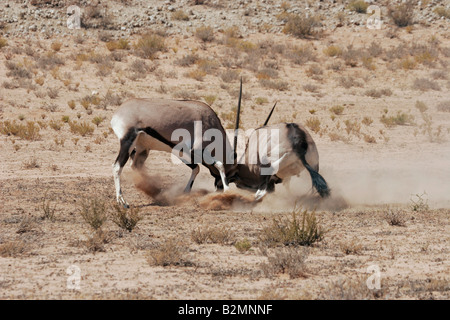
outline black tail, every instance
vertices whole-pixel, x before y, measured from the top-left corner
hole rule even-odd
[[[308,171],[311,177],[313,186],[323,198],[330,195],[330,190],[324,178],[315,170],[308,164],[305,157],[308,149],[308,144],[306,134],[303,130],[299,128],[297,124],[293,123],[287,123],[286,126],[288,130],[288,138],[292,145],[293,150],[294,150],[304,166]]]
[[[303,164],[308,171],[311,177],[313,186],[317,191],[322,198],[327,198],[330,194],[330,190],[324,178],[308,164],[305,158],[305,155],[302,155],[300,158]]]

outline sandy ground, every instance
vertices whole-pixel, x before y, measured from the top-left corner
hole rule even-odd
[[[236,105],[237,99],[231,92],[238,88],[238,80],[226,84],[219,76],[224,67],[207,74],[203,81],[194,80],[185,74],[197,66],[180,67],[175,62],[186,54],[194,52],[223,62],[227,47],[218,42],[203,44],[194,37],[170,36],[165,39],[169,49],[147,64],[158,66],[142,79],[129,79],[129,66],[136,58],[130,50],[121,62],[115,62],[113,72],[106,76],[96,76],[93,62],[85,61],[79,65],[70,57],[71,53],[97,51],[108,55],[105,45],[92,36],[77,45],[73,38],[27,41],[18,38],[8,39],[8,45],[0,53],[0,82],[12,81],[4,62],[10,60],[25,63],[33,59],[21,51],[7,59],[7,51],[31,44],[39,57],[48,52],[52,42],[59,40],[65,43],[58,54],[66,60],[56,77],[38,67],[33,79],[44,76],[45,84],[31,88],[0,88],[0,122],[59,121],[62,129],[41,128],[39,140],[31,141],[4,134],[0,135],[0,299],[348,299],[450,299],[450,113],[437,109],[439,104],[450,100],[448,78],[438,78],[440,90],[421,91],[411,86],[416,78],[428,78],[437,70],[448,76],[448,57],[441,53],[432,66],[419,64],[413,69],[393,68],[394,62],[376,58],[374,71],[360,65],[335,72],[326,66],[342,59],[324,56],[323,49],[332,44],[347,46],[350,38],[355,47],[366,47],[375,39],[387,50],[401,43],[428,43],[430,36],[438,37],[439,48],[449,48],[449,32],[438,26],[424,27],[417,24],[411,33],[401,29],[395,38],[386,38],[386,31],[340,28],[317,40],[304,40],[281,34],[254,33],[246,39],[255,43],[268,39],[277,45],[312,45],[318,61],[295,65],[280,53],[262,59],[277,65],[278,77],[289,84],[289,90],[281,91],[264,88],[250,67],[235,68],[245,77],[243,123],[245,128],[253,128],[263,122],[274,101],[279,101],[272,122],[290,121],[304,123],[315,116],[321,121],[321,130],[312,134],[320,153],[320,171],[332,189],[332,198],[323,202],[310,195],[311,181],[306,173],[292,180],[289,191],[280,185],[260,203],[226,202],[226,196],[214,193],[213,180],[203,167],[190,197],[182,196],[177,204],[162,204],[135,188],[132,170],[128,165],[123,172],[123,193],[142,218],[132,232],[125,231],[112,222],[110,215],[115,198],[111,166],[117,155],[119,143],[109,128],[109,120],[118,106],[92,107],[90,113],[80,105],[80,99],[96,90],[102,98],[109,90],[124,96],[174,98],[174,92],[181,90],[196,93],[200,99],[207,95],[217,95],[212,107],[222,117]],[[262,231],[280,217],[289,217],[297,204],[314,213],[325,231],[323,239],[306,248],[301,275],[291,276],[288,270],[271,272],[271,257],[281,252],[305,252],[303,247],[266,247],[261,239]],[[153,151],[146,162],[147,174],[175,198],[185,186],[190,174],[188,167],[172,165],[169,155]],[[93,198],[107,203],[108,220],[102,226],[102,242],[92,246],[96,234],[79,213]],[[104,118],[92,135],[80,136],[71,132],[67,123],[60,121],[62,117],[90,122],[96,115]],[[383,114],[396,115],[398,111],[414,116],[412,124],[387,127],[380,121]],[[214,230],[227,237],[199,243],[194,235],[200,230]],[[345,120],[361,122],[364,117],[372,118],[372,124],[360,126],[360,133],[346,133]],[[424,131],[425,120],[415,105],[419,99],[429,107],[425,113],[431,117],[431,137]],[[153,258],[157,254],[175,254],[175,262],[169,266],[158,265]],[[337,84],[341,76],[351,76],[362,82],[362,86],[344,87]],[[379,98],[368,97],[365,90],[390,88],[393,94]],[[325,73],[317,80],[308,76],[308,67],[318,63]],[[232,187],[230,199],[251,199],[252,195]],[[371,290],[366,286],[377,269],[381,287]],[[62,83],[68,71],[72,83],[80,82],[79,90],[70,90]],[[54,99],[36,93],[58,87],[59,95]],[[331,106],[344,105],[343,114],[332,117]],[[318,85],[318,92],[309,92],[302,87],[308,83]],[[251,247],[242,253],[235,247],[245,240]],[[74,110],[67,106],[69,99],[77,101]],[[46,204],[54,217],[45,219]],[[375,143],[366,142],[364,135],[373,136]],[[259,96],[268,100],[260,105],[255,102]],[[392,223],[392,214],[400,219],[399,223]],[[332,139],[331,133],[338,134],[341,139]],[[214,207],[214,196],[221,206]]]

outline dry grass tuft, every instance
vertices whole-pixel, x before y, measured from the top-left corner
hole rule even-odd
[[[309,213],[307,210],[303,210],[296,208],[289,215],[282,217],[273,219],[272,224],[263,228],[259,236],[260,242],[269,246],[283,245],[294,246],[310,246],[317,242],[321,241],[324,237],[325,231],[318,221],[314,212]]]

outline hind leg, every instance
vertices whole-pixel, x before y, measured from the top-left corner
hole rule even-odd
[[[113,176],[115,185],[116,195],[117,202],[127,208],[129,207],[128,203],[124,199],[121,188],[120,176],[122,172],[123,168],[127,162],[130,156],[130,150],[136,136],[131,130],[128,135],[120,141],[120,148],[119,153],[113,165]]]
[[[196,164],[188,164],[189,168],[190,166],[192,170],[191,176],[184,190],[185,193],[189,193],[191,190],[196,177],[198,174],[200,170],[199,166]]]

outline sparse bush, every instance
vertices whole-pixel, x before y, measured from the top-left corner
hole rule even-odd
[[[200,244],[209,243],[228,244],[232,242],[234,237],[233,233],[227,228],[223,227],[205,227],[201,228],[199,227],[191,232],[191,238],[195,243]]]
[[[164,242],[157,248],[148,251],[147,258],[149,264],[157,266],[186,266],[191,264],[190,261],[186,260],[184,256],[187,250],[185,246],[177,240],[173,239],[169,239]]]
[[[0,244],[0,256],[5,258],[8,257],[16,257],[26,252],[27,248],[27,247],[26,243],[20,240],[16,241],[8,241]]]
[[[373,122],[372,118],[365,116],[362,121],[363,124],[367,126],[370,126]]]
[[[411,198],[410,201],[410,209],[415,212],[424,212],[429,210],[428,200],[429,199],[425,198],[427,195],[425,192],[421,194],[417,194],[413,196],[415,198]]]
[[[33,169],[40,168],[40,165],[38,161],[35,157],[31,157],[31,158],[23,162],[23,168],[26,169]]]
[[[95,230],[99,230],[107,219],[107,209],[106,204],[104,201],[97,198],[93,198],[91,199],[84,199],[82,202],[81,208],[79,212],[83,219]]]
[[[212,95],[206,95],[208,96],[203,96],[203,98],[208,105],[211,106],[212,106],[212,104],[216,101],[217,97],[218,96]]]
[[[145,59],[154,59],[156,53],[162,51],[166,51],[166,47],[164,38],[158,35],[154,34],[146,34],[141,37],[135,45],[136,54],[141,57]]]
[[[295,47],[286,54],[288,58],[292,60],[295,64],[302,65],[310,61],[314,61],[316,59],[316,55],[311,46],[304,45],[306,46]]]
[[[245,252],[249,251],[252,246],[251,242],[246,238],[245,238],[242,240],[236,241],[236,243],[234,245],[237,250],[241,253],[245,253]]]
[[[433,11],[440,17],[444,17],[448,19],[450,19],[450,9],[446,9],[445,7],[436,7]]]
[[[427,111],[428,109],[427,105],[422,101],[416,101],[415,107],[422,113]]]
[[[187,67],[190,66],[194,64],[200,59],[198,55],[196,54],[186,54],[188,55],[185,55],[181,58],[176,60],[175,63],[176,64],[183,67]]]
[[[51,49],[56,52],[59,52],[62,46],[62,43],[57,41],[55,43],[54,41],[51,45]]]
[[[396,116],[391,116],[389,117],[383,114],[380,120],[386,127],[391,127],[395,125],[409,125],[413,124],[414,118],[413,116],[400,111],[399,110]]]
[[[198,81],[203,81],[204,77],[206,76],[206,72],[203,71],[198,69],[197,69],[190,71],[185,74],[187,77],[192,78]]]
[[[260,265],[266,277],[272,277],[277,274],[281,273],[288,274],[291,279],[305,276],[306,270],[305,262],[309,254],[309,248],[290,248],[284,248],[276,250],[273,255],[269,253],[269,250],[263,250],[263,254],[267,256],[268,262]]]
[[[418,78],[414,81],[413,85],[413,89],[417,90],[426,91],[431,90],[440,91],[441,89],[438,83],[434,81],[426,79],[427,78]]]
[[[450,112],[450,100],[446,100],[448,101],[443,101],[438,104],[437,106],[437,110],[443,112]]]
[[[14,120],[13,122],[7,120],[0,123],[0,133],[7,135],[13,135],[25,140],[34,141],[40,139],[40,127],[35,122],[29,121],[25,124],[18,123]]]
[[[55,88],[49,88],[47,91],[48,96],[52,99],[56,99],[58,97],[59,93],[59,88],[53,87]]]
[[[318,35],[317,31],[314,29],[319,25],[318,18],[314,16],[299,15],[289,14],[287,17],[287,22],[283,30],[283,32],[293,35],[299,38],[305,38],[314,37]]]
[[[329,46],[323,50],[324,54],[331,57],[341,56],[343,52],[342,48],[336,45],[332,45],[330,46]]]
[[[273,219],[272,224],[269,226],[263,228],[259,237],[261,242],[269,246],[281,245],[292,246],[310,246],[315,243],[322,240],[324,235],[325,231],[318,221],[314,212],[309,213],[308,211],[295,208],[289,217],[282,217],[278,219]]]
[[[306,120],[305,125],[309,128],[314,132],[317,133],[320,131],[321,127],[320,125],[321,125],[320,121],[318,117],[313,117]]]
[[[52,208],[51,204],[51,200],[49,199],[47,199],[47,192],[44,196],[40,209],[42,210],[42,217],[41,215],[42,220],[56,221],[55,220],[56,203]]]
[[[266,88],[272,89],[280,91],[285,91],[289,89],[289,85],[288,82],[280,80],[274,80],[264,79],[260,79],[259,81],[262,86]]]
[[[348,6],[348,8],[349,10],[354,11],[358,13],[366,13],[369,6],[369,4],[362,0],[355,0],[357,1],[352,1]]]
[[[204,42],[212,42],[214,39],[214,30],[212,27],[208,26],[203,26],[198,28],[197,28],[195,32],[195,36],[199,39]]]
[[[189,15],[184,12],[184,11],[180,9],[175,11],[172,14],[172,19],[180,21],[189,21]]]
[[[340,247],[341,250],[344,254],[349,255],[359,255],[362,249],[362,245],[355,239],[354,239],[351,241],[341,242]]]
[[[388,209],[388,210],[385,214],[385,219],[388,223],[389,225],[394,226],[402,226],[402,227],[406,226],[406,219],[405,215],[402,211],[398,210]]]
[[[18,79],[31,79],[32,77],[32,72],[22,64],[20,63],[15,63],[11,61],[5,61],[5,65],[8,70],[9,70],[6,74],[7,77],[12,77]]]
[[[78,134],[82,136],[90,135],[93,133],[94,129],[95,128],[88,123],[84,121],[79,123],[76,121],[71,121],[68,123],[70,127],[70,131],[75,134]]]
[[[142,220],[142,216],[139,215],[139,208],[134,207],[129,209],[126,209],[121,206],[117,204],[114,204],[114,209],[111,214],[112,220],[115,224],[121,228],[130,232],[134,229],[139,221]]]
[[[220,74],[220,77],[224,82],[229,83],[235,81],[239,78],[239,72],[235,70],[229,69],[224,71]]]
[[[373,98],[380,98],[383,96],[390,96],[392,95],[392,91],[388,88],[384,89],[370,89],[366,90],[365,94]]]
[[[336,115],[342,115],[343,112],[345,108],[343,107],[345,106],[338,105],[336,106],[334,106],[330,108],[330,112],[331,112]]]
[[[2,49],[2,48],[7,46],[8,44],[7,40],[2,37],[0,37],[0,49]]]
[[[255,99],[255,103],[259,105],[265,104],[268,103],[268,99],[264,97],[258,97]]]
[[[308,92],[316,93],[318,92],[320,87],[318,85],[312,84],[305,84],[304,86],[303,84],[303,89]]]
[[[392,5],[388,7],[388,15],[398,27],[405,27],[413,24],[414,22],[414,1],[412,0],[407,0],[407,1],[401,4],[397,5]]]

